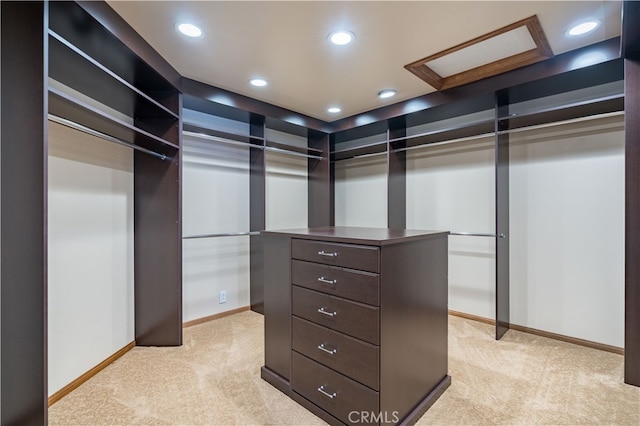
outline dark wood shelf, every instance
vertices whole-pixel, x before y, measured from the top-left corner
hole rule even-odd
[[[440,129],[415,135],[399,138],[389,140],[393,148],[406,148],[443,142],[495,132],[495,121],[493,120],[482,120],[466,123],[461,126],[453,126]],[[397,146],[404,142],[403,146]]]
[[[333,161],[337,161],[356,157],[365,155],[381,153],[387,151],[387,140],[379,142],[371,143],[355,147],[332,151],[331,153]]]
[[[276,148],[280,150],[289,151],[306,155],[322,156],[323,152],[322,150],[309,147],[301,147],[283,143],[267,140],[266,141],[266,146]]]
[[[109,70],[50,30],[49,35],[49,76],[55,80],[125,115],[135,119],[137,126],[157,136],[177,142],[179,116]]]
[[[171,156],[175,155],[175,149],[179,149],[178,145],[157,136],[131,124],[125,122],[54,88],[49,88],[49,113],[56,116],[69,120],[96,131],[113,137],[128,143]]]
[[[549,108],[541,109],[515,115],[499,117],[502,130],[510,130],[561,121],[620,111],[624,111],[624,94],[619,94],[610,96],[563,105]]]
[[[52,1],[49,5],[49,28],[59,36],[133,86],[139,89],[177,115],[179,111],[178,93],[177,89],[148,64],[134,53],[120,40],[86,11],[83,7],[74,2],[62,1]],[[50,57],[58,55],[51,53]]]
[[[264,144],[264,138],[249,135],[245,135],[233,133],[217,130],[207,127],[200,126],[189,122],[183,121],[183,131],[187,131],[201,134],[205,136],[227,140],[231,142],[244,144],[255,147],[262,147]]]

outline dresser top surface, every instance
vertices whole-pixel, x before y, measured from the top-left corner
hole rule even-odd
[[[381,246],[406,242],[414,240],[425,239],[443,236],[448,234],[448,231],[413,230],[401,229],[378,228],[356,227],[318,227],[316,228],[306,228],[262,231],[262,235],[273,235],[315,240],[357,244],[379,245]]]

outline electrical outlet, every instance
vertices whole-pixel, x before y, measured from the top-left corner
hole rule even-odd
[[[220,304],[228,302],[227,301],[227,291],[225,290],[219,292],[219,302]]]

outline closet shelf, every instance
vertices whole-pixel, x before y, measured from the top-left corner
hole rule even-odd
[[[244,135],[227,132],[222,131],[200,126],[194,123],[183,121],[183,132],[187,135],[219,142],[226,143],[245,145],[248,147],[256,147],[261,148],[264,144],[264,138],[257,137],[248,135]]]
[[[591,116],[601,114],[624,111],[624,94],[618,94],[574,103],[522,113],[518,113],[508,116],[499,117],[501,130],[510,130],[527,127]]]
[[[467,123],[461,126],[453,126],[418,134],[400,138],[391,139],[388,143],[392,144],[392,148],[407,148],[460,139],[486,134],[495,131],[495,120],[480,120]],[[399,142],[405,142],[403,145]]]
[[[49,97],[49,111],[51,114],[76,123],[96,131],[113,137],[122,141],[154,151],[159,151],[163,154],[168,148],[179,149],[178,145],[172,143],[131,124],[127,123],[77,99],[70,95],[51,87],[48,88]]]
[[[166,128],[179,120],[178,114],[160,103],[106,67],[53,31],[49,29],[49,76],[55,80],[77,91],[130,117],[135,117],[139,119],[151,118],[158,120],[163,118],[167,120]]]
[[[373,154],[384,153],[387,149],[387,141],[377,142],[339,150],[335,150],[331,152],[333,161],[337,161],[357,157]]]
[[[276,148],[283,150],[295,152],[303,154],[315,155],[320,156],[323,154],[323,150],[307,147],[300,147],[288,144],[267,140],[266,141],[266,146]]]

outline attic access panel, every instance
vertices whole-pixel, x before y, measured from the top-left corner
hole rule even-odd
[[[553,57],[553,53],[538,19],[536,15],[534,15],[453,47],[406,65],[405,68],[424,81],[438,90],[444,90],[503,73]]]

